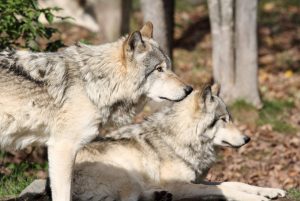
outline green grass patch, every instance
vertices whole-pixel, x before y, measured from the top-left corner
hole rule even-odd
[[[132,11],[139,11],[141,8],[141,4],[140,0],[133,0],[132,3]]]
[[[281,133],[285,133],[289,134],[295,132],[296,130],[292,125],[288,123],[288,122],[284,120],[287,119],[287,114],[288,110],[294,107],[294,103],[291,101],[271,100],[273,101],[266,101],[264,102],[264,106],[259,112],[259,116],[258,125],[261,125],[270,124],[274,130],[279,132]]]
[[[1,151],[0,149],[0,162],[3,160],[6,154],[6,152],[5,151]]]
[[[88,40],[84,39],[81,39],[80,42],[81,43],[88,45],[89,45],[93,44]]]
[[[294,13],[290,13],[289,10],[290,7],[299,7],[299,0],[283,0],[285,1],[279,0],[260,0],[258,6],[258,20],[260,25],[262,25],[272,27],[273,30],[275,25],[279,31],[280,27],[279,25],[278,27],[278,23],[282,18],[283,20],[282,16],[288,17],[288,21],[289,21],[296,24],[300,22],[299,18],[299,14]],[[270,11],[265,11],[264,8],[265,6],[269,7]]]
[[[175,2],[175,10],[180,12],[185,11],[187,12],[192,10],[196,7],[191,3],[187,1],[177,0]]]
[[[294,102],[292,101],[285,101],[277,100],[274,100],[270,101],[264,101],[264,106],[262,110],[260,111],[266,114],[273,115],[277,115],[281,113],[286,109],[289,109],[294,107]]]
[[[29,171],[33,171],[45,169],[47,168],[47,164],[41,164],[24,162],[19,164],[11,163],[5,165],[6,168],[12,173],[5,175],[7,174],[1,174],[0,172],[0,198],[7,197],[15,196],[17,195],[37,177],[25,173]]]
[[[285,120],[288,119],[288,111],[294,107],[294,102],[290,101],[282,100],[267,100],[263,102],[264,107],[260,110],[257,110],[255,107],[248,103],[243,100],[239,100],[229,107],[232,113],[234,118],[243,123],[248,124],[254,126],[260,126],[268,124],[272,126],[273,130],[277,131],[281,133],[285,133],[290,134],[295,132],[297,130]]]
[[[252,105],[243,100],[237,100],[236,102],[231,105],[231,109],[238,110],[256,110],[256,108]]]
[[[259,9],[262,9],[262,5],[263,6],[268,3],[273,3],[277,6],[279,7],[288,8],[290,6],[294,6],[298,7],[299,5],[299,0],[283,0],[285,1],[279,0],[260,0],[259,3]]]
[[[257,126],[257,122],[259,118],[258,110],[252,105],[243,100],[237,100],[235,103],[230,106],[230,110],[233,116],[233,118],[238,120],[238,121],[248,125],[252,127],[256,127]]]
[[[300,189],[293,188],[291,189],[290,189],[286,192],[288,192],[288,198],[293,199],[295,201],[300,201]]]

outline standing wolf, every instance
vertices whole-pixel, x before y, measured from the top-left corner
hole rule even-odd
[[[44,144],[48,145],[49,165],[49,171],[51,182],[53,200],[70,201],[72,167],[76,152],[84,145],[93,139],[98,133],[98,127],[103,125],[110,121],[121,123],[127,123],[133,107],[143,95],[158,101],[165,99],[173,101],[178,101],[183,99],[192,91],[191,87],[185,85],[170,69],[171,65],[170,60],[161,50],[159,46],[152,38],[153,29],[151,23],[146,23],[140,31],[133,32],[128,37],[124,37],[113,43],[96,46],[80,45],[70,47],[61,52],[51,53],[33,53],[24,51],[0,52],[0,147],[11,147],[22,148],[31,144]]]
[[[75,164],[74,185],[73,195],[79,200],[112,200],[131,201],[140,199],[147,200],[154,188],[164,189],[171,193],[175,200],[186,198],[202,198],[206,199],[219,198],[229,200],[252,201],[265,201],[278,196],[285,196],[285,191],[278,189],[258,187],[236,182],[225,182],[217,184],[204,185],[203,179],[215,160],[215,146],[239,147],[249,142],[250,138],[240,133],[232,123],[230,115],[224,103],[218,95],[218,88],[214,86],[212,92],[210,87],[205,88],[202,93],[196,91],[179,103],[174,103],[172,107],[153,115],[143,123],[123,127],[108,135],[113,139],[95,142],[88,145],[78,153]]]

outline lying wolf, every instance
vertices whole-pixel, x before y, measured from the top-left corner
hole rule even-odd
[[[209,86],[201,92],[195,91],[181,102],[175,103],[171,107],[153,115],[142,123],[123,127],[108,135],[111,139],[106,139],[87,145],[78,153],[75,164],[74,187],[73,196],[78,200],[120,200],[124,201],[149,200],[157,189],[164,189],[171,193],[176,201],[185,198],[218,199],[249,201],[264,201],[281,196],[285,196],[285,191],[279,189],[258,187],[236,182],[226,182],[211,184],[204,183],[203,179],[215,160],[215,146],[231,147],[238,148],[249,142],[250,138],[240,133],[231,121],[231,117],[223,101],[218,95],[218,88],[214,85],[212,92]]]
[[[98,128],[110,121],[121,123],[128,123],[132,109],[142,96],[147,96],[157,101],[165,100],[178,101],[183,99],[192,91],[191,87],[186,85],[170,70],[171,66],[170,59],[161,50],[159,46],[152,38],[153,29],[151,23],[146,23],[142,29],[122,38],[115,42],[97,46],[90,46],[81,44],[67,48],[63,52],[47,53],[35,53],[24,51],[8,51],[0,52],[0,148],[22,148],[32,144],[44,144],[48,145],[49,165],[53,200],[70,201],[72,168],[76,153],[81,147],[92,140],[98,133]]]

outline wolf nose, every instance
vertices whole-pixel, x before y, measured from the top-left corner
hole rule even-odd
[[[193,91],[193,88],[190,86],[188,86],[184,88],[184,90],[187,96],[188,95]]]
[[[245,135],[244,140],[245,144],[246,144],[252,139],[250,137],[246,136]]]

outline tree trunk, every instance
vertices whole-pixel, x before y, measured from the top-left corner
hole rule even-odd
[[[213,50],[212,56],[213,58],[213,74],[215,81],[221,85],[221,95],[227,103],[232,103],[238,99],[242,99],[260,108],[261,103],[258,91],[257,68],[257,39],[256,26],[257,0],[253,0],[249,1],[245,0],[209,0],[208,2],[212,36]]]
[[[235,63],[236,71],[236,79],[235,86],[236,93],[238,93],[238,97],[247,100],[253,104],[257,106],[261,106],[261,102],[258,90],[258,67],[257,54],[258,56],[257,47],[257,0],[236,0],[236,19],[235,23],[236,29],[236,33],[235,37],[236,43],[236,51],[235,55],[236,59]]]
[[[129,32],[130,8],[131,10],[131,0],[114,0],[110,1],[104,0],[98,0],[96,1],[91,1],[93,2],[89,5],[90,9],[88,10],[92,10],[95,17],[104,36],[105,40],[109,42],[114,41],[120,37],[122,35]]]
[[[141,0],[141,7],[144,17],[144,22],[149,21],[153,22],[154,28],[154,38],[160,45],[163,50],[172,58],[173,33],[174,15],[174,0]]]
[[[215,81],[219,83],[222,87],[221,92],[221,96],[225,99],[227,99],[226,94],[230,95],[231,91],[234,86],[234,51],[233,14],[233,0],[209,0],[209,15],[211,24],[212,34],[213,52],[212,56],[213,58],[213,74]]]

